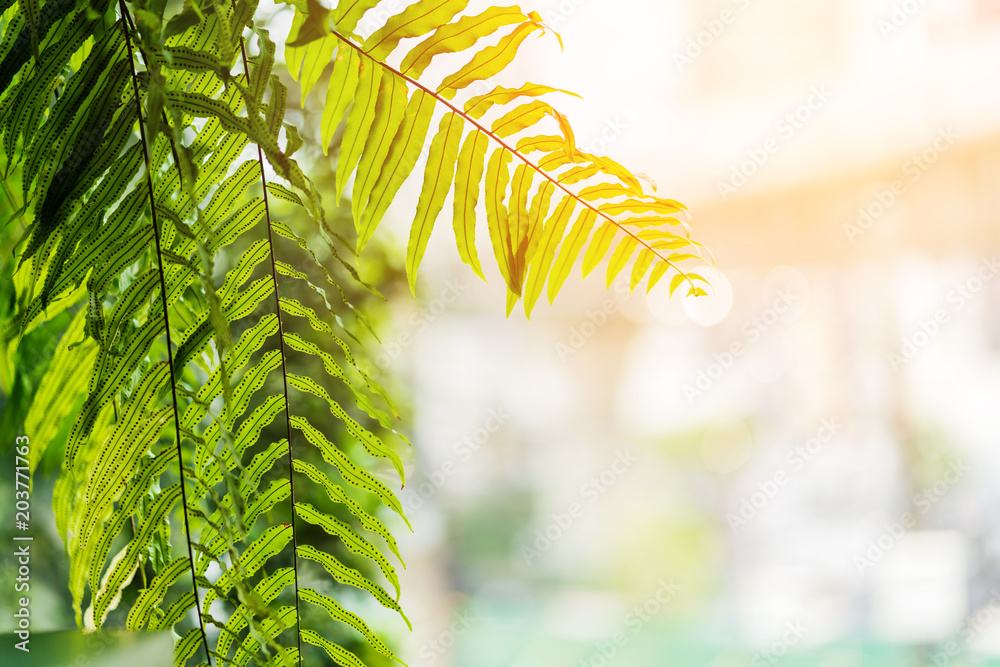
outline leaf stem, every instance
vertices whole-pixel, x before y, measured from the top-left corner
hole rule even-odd
[[[262,148],[259,143],[255,142],[258,155],[265,213],[267,225],[267,235],[271,275],[274,287],[274,294],[281,360],[283,394],[286,422],[286,438],[288,445],[289,485],[291,509],[292,545],[292,558],[296,615],[296,634],[299,666],[302,664],[301,623],[299,591],[299,576],[297,566],[297,540],[294,477],[294,459],[292,453],[292,430],[290,418],[290,405],[288,397],[288,388],[287,353],[285,341],[277,276],[273,234]],[[244,37],[240,34],[240,51],[248,88],[250,84],[250,73]]]
[[[617,227],[626,234],[635,238],[638,243],[680,274],[685,276],[686,281],[694,288],[693,280],[683,271],[646,241],[630,230],[569,189],[555,177],[551,175],[472,117],[436,92],[385,62],[372,58],[358,45],[345,36],[335,30],[331,30],[331,34],[355,50],[361,55],[403,79],[415,87],[430,95],[439,102],[446,106],[468,123],[472,125],[532,169],[576,201]]]
[[[143,120],[142,107],[130,34],[127,27],[130,23],[129,14],[124,0],[119,0],[119,6],[122,17],[122,29],[129,54],[129,61],[135,101],[146,170],[146,176],[151,216],[157,255],[167,350],[167,360],[170,376],[175,432],[175,441],[178,454],[178,462],[186,541],[199,627],[208,662],[211,667],[212,659],[201,611],[191,538],[182,453],[180,423],[169,316],[159,227],[157,222],[155,197],[147,139]]]

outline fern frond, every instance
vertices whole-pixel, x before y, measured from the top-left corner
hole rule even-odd
[[[294,157],[305,140],[285,117],[288,92],[275,68],[276,42],[253,22],[254,0],[150,6],[141,0],[0,0],[0,137],[7,190],[20,191],[15,313],[0,328],[9,349],[56,318],[66,326],[22,421],[33,441],[32,470],[48,448],[63,453],[53,497],[54,517],[70,558],[68,585],[79,626],[171,630],[176,637],[174,664],[364,665],[365,655],[398,658],[352,607],[359,592],[410,625],[401,606],[393,514],[410,526],[390,483],[405,482],[395,410],[385,391],[354,355],[355,328],[371,326],[349,295],[353,289],[377,293],[339,253],[343,235],[326,218],[322,194]],[[427,158],[405,258],[411,290],[436,220],[454,191],[453,226],[460,258],[482,277],[476,243],[478,207],[485,208],[487,235],[508,290],[508,312],[519,299],[529,314],[544,290],[552,301],[581,256],[585,276],[606,260],[608,282],[631,266],[630,284],[651,287],[671,272],[670,291],[705,280],[679,266],[702,259],[682,204],[646,193],[639,178],[611,159],[581,152],[566,118],[547,99],[566,92],[545,85],[492,86],[486,82],[509,66],[528,37],[548,32],[537,14],[506,6],[467,15],[468,0],[418,0],[373,26],[375,0],[347,0],[330,9],[297,1],[285,60],[304,101],[330,68],[318,128],[325,154],[342,126],[332,193],[337,202],[349,190],[358,253],[366,246],[426,148]],[[435,86],[423,79],[431,63],[468,52]]]
[[[468,95],[469,88],[482,86],[511,63],[528,36],[547,32],[538,15],[515,8],[492,7],[479,15],[463,15],[468,3],[461,0],[419,0],[404,8],[363,39],[326,21],[310,7],[297,5],[291,38],[286,47],[286,60],[296,63],[335,53],[323,114],[322,147],[326,151],[338,123],[346,123],[337,164],[338,198],[354,173],[352,199],[360,252],[383,216],[370,184],[380,181],[402,182],[407,176],[393,159],[410,147],[410,128],[399,118],[403,108],[417,104],[427,124],[435,110],[444,114],[429,148],[424,180],[411,229],[406,264],[411,290],[433,226],[454,183],[454,230],[460,258],[482,277],[475,246],[475,205],[484,202],[494,255],[508,290],[508,305],[521,298],[529,316],[547,279],[549,301],[555,298],[572,263],[551,260],[560,244],[574,260],[580,232],[565,236],[565,219],[585,211],[601,222],[582,265],[584,276],[608,256],[607,285],[631,262],[630,287],[634,289],[653,268],[657,280],[670,269],[696,293],[699,276],[683,268],[688,260],[703,261],[698,244],[690,238],[686,209],[677,202],[646,193],[639,178],[611,159],[579,151],[568,119],[540,97],[567,91],[532,83]],[[497,42],[474,51],[462,66],[444,76],[435,88],[418,78],[438,56],[469,51],[506,28]],[[676,228],[670,239],[690,252],[670,254],[638,233],[649,226]],[[303,99],[319,81],[314,67],[300,73],[295,66],[290,72],[299,79]],[[411,38],[423,38],[416,46],[409,46]],[[455,101],[466,93],[464,105]]]
[[[69,583],[79,624],[97,628],[110,622],[127,589],[141,587],[123,621],[129,628],[172,629],[179,635],[174,662],[293,664],[301,659],[306,620],[300,616],[298,565],[303,551],[344,585],[365,590],[397,612],[401,608],[373,579],[372,568],[399,592],[395,569],[362,531],[378,535],[397,558],[399,551],[388,528],[367,509],[366,493],[403,513],[396,495],[345,453],[351,439],[403,472],[398,455],[337,401],[346,393],[378,425],[392,432],[389,414],[376,403],[385,392],[360,369],[345,339],[354,337],[340,310],[327,298],[332,286],[352,314],[359,314],[313,248],[290,224],[275,219],[270,194],[310,222],[331,255],[336,252],[317,192],[291,156],[301,141],[284,119],[285,89],[271,71],[275,48],[264,30],[254,30],[258,51],[251,57],[245,37],[253,7],[244,3],[186,8],[166,22],[139,5],[103,3],[85,7],[59,0],[42,4],[35,22],[15,12],[0,42],[0,115],[7,165],[18,165],[28,226],[20,254],[21,307],[4,329],[7,338],[24,334],[55,310],[76,310],[26,423],[33,438],[54,434],[41,415],[58,389],[76,390],[82,403],[64,441],[64,465],[53,502],[71,560]],[[307,597],[328,619],[357,630],[357,638],[389,658],[393,655],[356,614],[314,590]],[[296,483],[316,486],[350,521],[294,498]],[[289,392],[289,386],[321,400],[334,419],[321,429],[305,420],[312,408]],[[291,372],[289,354],[317,360],[329,383]],[[314,546],[301,533],[301,524],[320,526],[329,537]],[[329,353],[284,318],[300,321],[340,354]],[[325,552],[341,542],[352,556],[350,565]],[[323,651],[349,656],[349,649],[324,639]],[[39,58],[28,52],[27,34],[38,36]],[[276,515],[292,520],[266,528],[259,523]],[[181,553],[173,553],[171,531],[181,533]],[[230,255],[234,260],[223,277],[216,266]],[[266,181],[270,168],[290,187]],[[299,268],[311,266],[327,287]]]

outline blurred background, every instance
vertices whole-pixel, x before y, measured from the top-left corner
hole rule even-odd
[[[718,262],[714,296],[694,301],[605,287],[600,276],[570,281],[555,304],[504,318],[502,282],[494,271],[485,285],[459,262],[448,224],[435,230],[416,302],[400,286],[376,362],[412,393],[415,460],[403,498],[415,530],[400,539],[407,561],[403,599],[415,626],[402,654],[410,665],[469,667],[712,665],[1000,665],[1000,352],[1000,65],[1000,3],[995,0],[551,0],[532,3],[566,43],[563,55],[554,39],[537,40],[520,62],[523,78],[579,91],[585,99],[560,101],[585,149],[607,154],[656,181],[661,195],[679,199],[691,207],[696,237],[712,249]],[[395,211],[397,255],[404,249],[413,192]]]
[[[711,297],[669,300],[665,284],[648,295],[595,277],[568,280],[554,306],[539,304],[528,323],[520,309],[505,319],[503,282],[488,260],[486,284],[460,263],[446,217],[438,219],[414,300],[405,284],[402,259],[420,179],[408,182],[361,263],[361,273],[389,297],[385,303],[359,294],[382,339],[367,346],[372,365],[403,405],[404,427],[413,441],[402,499],[414,531],[393,523],[405,561],[402,603],[415,628],[408,634],[396,620],[378,626],[398,635],[398,654],[412,667],[560,667],[954,665],[1000,664],[1000,523],[1000,388],[1000,132],[1000,0],[534,0],[527,4],[564,38],[531,40],[503,84],[546,83],[584,95],[557,100],[585,150],[609,155],[659,184],[659,194],[688,204],[697,237],[717,258]],[[38,537],[36,632],[72,628],[61,543],[51,526]],[[263,2],[274,36],[286,33],[289,13]],[[44,462],[37,492],[49,498],[55,460]],[[0,632],[12,627],[5,597]],[[481,227],[480,257],[492,255]]]

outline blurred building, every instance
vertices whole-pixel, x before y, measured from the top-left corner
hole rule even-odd
[[[395,340],[407,340],[386,364],[411,378],[417,397],[416,470],[405,492],[414,521],[405,589],[416,612],[411,665],[664,665],[793,664],[961,664],[1000,655],[1000,533],[991,518],[1000,506],[1000,243],[1000,3],[995,0],[850,0],[817,4],[790,0],[552,1],[537,8],[566,42],[566,52],[540,44],[524,76],[584,93],[585,102],[564,104],[581,138],[658,182],[662,193],[690,204],[697,237],[713,250],[719,271],[713,296],[697,302],[604,287],[599,277],[569,283],[555,305],[504,319],[501,282],[480,283],[458,262],[446,224],[433,237],[421,301],[400,315]]]

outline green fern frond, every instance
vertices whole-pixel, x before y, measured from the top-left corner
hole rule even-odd
[[[399,660],[353,605],[364,595],[407,624],[394,560],[404,563],[391,526],[408,523],[391,483],[406,481],[395,410],[387,394],[354,355],[357,328],[371,325],[348,295],[359,288],[377,293],[338,252],[345,236],[327,221],[322,194],[293,156],[306,140],[285,117],[288,92],[275,69],[277,45],[253,19],[255,2],[204,0],[169,7],[160,0],[0,0],[0,141],[6,189],[20,192],[15,311],[0,327],[9,355],[44,325],[62,321],[58,345],[24,415],[33,471],[47,456],[62,454],[52,507],[70,559],[68,586],[79,626],[169,630],[176,635],[174,664],[365,665],[365,658]],[[483,277],[476,247],[477,207],[485,206],[487,234],[508,289],[508,311],[520,299],[529,314],[544,290],[552,301],[581,255],[584,275],[608,258],[608,282],[631,264],[631,285],[653,285],[672,270],[670,290],[704,279],[677,266],[702,259],[681,204],[645,193],[641,181],[613,160],[579,151],[569,123],[546,99],[566,91],[534,84],[489,88],[484,82],[506,69],[528,37],[548,32],[537,15],[508,6],[469,16],[467,0],[418,0],[374,27],[366,17],[378,2],[351,0],[330,9],[308,0],[297,2],[285,60],[304,98],[326,78],[325,103],[317,123],[324,154],[342,126],[332,192],[337,202],[349,188],[358,252],[366,246],[425,149],[428,155],[405,259],[411,290],[436,219],[454,191],[453,225],[460,258]],[[421,78],[438,57],[479,49],[433,87]]]
[[[371,492],[401,513],[394,493],[335,446],[337,428],[327,435],[295,414],[288,386],[321,398],[349,438],[355,435],[372,456],[388,458],[401,474],[399,456],[339,405],[322,383],[287,371],[289,353],[315,357],[331,382],[347,388],[363,411],[388,428],[391,418],[374,400],[383,390],[361,372],[338,331],[353,336],[323,289],[295,266],[310,260],[347,302],[337,280],[289,224],[272,220],[268,193],[295,202],[304,218],[323,221],[320,197],[291,157],[297,136],[283,122],[284,89],[272,72],[274,46],[264,31],[256,31],[259,52],[249,58],[243,35],[253,9],[245,4],[193,7],[165,22],[142,5],[75,7],[70,3],[45,3],[37,21],[25,26],[22,13],[7,11],[0,63],[4,139],[8,168],[15,167],[23,189],[28,227],[18,258],[21,273],[29,272],[16,319],[6,324],[7,337],[23,334],[56,307],[77,309],[26,425],[33,439],[51,441],[54,429],[39,416],[60,387],[80,394],[83,402],[65,441],[64,467],[53,501],[71,560],[70,587],[80,625],[100,628],[121,603],[125,589],[145,581],[124,622],[133,629],[174,628],[180,637],[175,660],[258,662],[298,659],[283,643],[300,641],[298,549],[318,558],[336,578],[400,609],[367,574],[298,539],[296,523],[318,523],[352,552],[352,558],[370,561],[399,594],[393,567],[361,531],[372,530],[398,556],[391,532],[358,501]],[[313,591],[309,598],[385,656],[392,654],[355,614]],[[316,485],[358,522],[350,524],[306,503],[290,504],[295,483]],[[342,352],[342,361],[281,320],[300,318]],[[326,316],[293,296],[296,282],[322,298]],[[231,247],[237,256],[231,270],[217,283],[216,259]],[[178,515],[187,555],[173,555],[169,536]],[[292,523],[260,528],[259,522],[284,505]],[[264,180],[265,160],[298,193]],[[40,35],[38,59],[25,51],[24,34]],[[285,436],[266,446],[271,431],[283,420]],[[332,250],[332,231],[320,221],[315,227]],[[267,389],[279,375],[286,384],[276,394]],[[282,462],[287,462],[285,478],[272,479]],[[309,459],[332,462],[326,473]],[[247,145],[257,148],[256,159],[244,157]],[[276,239],[293,240],[291,248],[278,248]],[[271,570],[275,558],[292,564]],[[295,604],[271,608],[286,597]]]
[[[475,16],[462,14],[469,3],[461,0],[420,0],[391,17],[366,38],[312,7],[298,4],[285,56],[292,74],[299,80],[303,100],[319,82],[317,61],[334,57],[322,120],[322,147],[326,152],[337,124],[345,123],[336,169],[338,199],[354,174],[352,202],[360,252],[384,215],[386,194],[377,183],[391,184],[390,199],[410,174],[435,111],[444,112],[429,146],[423,183],[409,237],[406,265],[411,291],[435,221],[454,183],[454,229],[459,255],[478,275],[483,276],[475,246],[476,204],[485,203],[490,238],[497,264],[508,288],[508,308],[520,298],[529,316],[547,279],[549,301],[554,299],[588,237],[578,242],[592,216],[601,222],[582,264],[584,276],[610,254],[606,275],[608,286],[631,261],[630,287],[634,289],[652,269],[649,289],[670,269],[684,281],[696,292],[700,276],[681,267],[690,260],[703,262],[700,244],[690,239],[687,211],[681,204],[646,193],[640,180],[614,161],[578,150],[567,118],[539,97],[567,91],[529,83],[515,89],[498,86],[487,92],[469,96],[467,91],[506,69],[528,36],[547,32],[538,15],[512,7],[493,7]],[[471,50],[507,27],[497,43],[475,51],[464,64],[433,87],[417,78],[438,56]],[[665,226],[676,229],[655,242],[642,237],[643,229]],[[585,224],[566,237],[566,220],[576,213]],[[400,48],[410,38],[423,38],[417,45]],[[669,252],[677,248],[690,248],[688,253]],[[553,260],[561,244],[560,261]],[[464,105],[455,100],[465,93]]]

